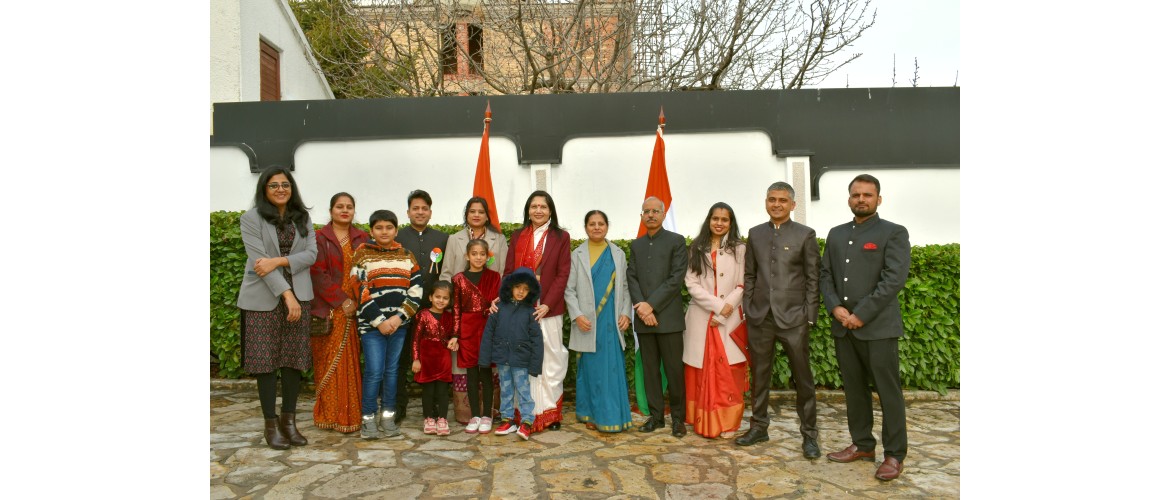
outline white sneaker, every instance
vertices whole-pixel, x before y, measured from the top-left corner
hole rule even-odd
[[[478,433],[483,434],[488,434],[491,430],[492,423],[492,419],[489,415],[484,417],[480,417],[478,428]]]
[[[475,433],[479,432],[480,424],[480,419],[477,417],[472,417],[466,427],[465,430],[466,433]]]

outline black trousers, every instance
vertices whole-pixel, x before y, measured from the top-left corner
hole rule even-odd
[[[422,387],[422,394],[423,414],[424,418],[446,418],[448,411],[450,387],[449,383],[442,381],[434,381],[420,384]]]
[[[413,344],[413,327],[405,329],[406,336],[403,343],[403,348],[400,354],[399,369],[399,373],[397,378],[396,407],[396,422],[400,422],[406,414],[408,404],[409,394],[407,390],[407,377],[413,378],[411,368],[413,360],[412,346]]]
[[[788,359],[797,395],[796,407],[802,438],[816,440],[818,437],[814,377],[810,367],[809,329],[807,325],[784,329],[777,325],[770,311],[760,326],[749,324],[748,344],[751,357],[752,383],[752,409],[751,426],[765,429],[769,426],[768,403],[776,341],[779,341]]]
[[[472,367],[466,369],[467,381],[467,391],[472,417],[487,417],[490,419],[493,415],[492,404],[493,406],[493,380],[491,368]]]
[[[903,461],[907,450],[907,435],[904,403],[899,371],[898,338],[872,340],[868,341],[857,339],[851,331],[842,337],[834,337],[837,358],[841,371],[846,399],[848,425],[852,441],[860,451],[872,452],[876,446],[876,441],[872,433],[873,413],[871,380],[877,390],[883,416],[882,439],[884,454]]]
[[[683,333],[679,332],[638,334],[643,366],[643,377],[647,402],[652,418],[658,422],[664,422],[664,394],[659,368],[660,362],[667,376],[667,390],[673,419],[681,421],[685,418],[685,387],[682,357],[683,349]]]

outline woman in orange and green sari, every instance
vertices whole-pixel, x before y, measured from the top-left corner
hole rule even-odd
[[[343,192],[334,195],[330,201],[330,223],[317,230],[318,258],[310,269],[314,292],[311,310],[314,326],[310,340],[312,350],[316,399],[313,413],[315,427],[347,433],[359,430],[361,426],[361,370],[359,362],[360,346],[354,317],[358,303],[344,291],[352,288],[346,281],[351,280],[350,271],[354,249],[369,238],[367,233],[352,225],[355,209],[354,197]]]
[[[585,223],[588,240],[577,247],[571,254],[571,269],[565,292],[565,303],[572,320],[571,324],[569,349],[577,352],[576,397],[576,417],[590,429],[605,432],[620,432],[633,426],[623,352],[625,343],[622,331],[629,327],[631,306],[626,279],[626,257],[621,249],[606,239],[608,228],[608,217],[598,209],[586,214]]]

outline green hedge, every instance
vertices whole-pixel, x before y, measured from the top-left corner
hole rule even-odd
[[[900,297],[906,332],[900,344],[902,381],[906,388],[934,390],[944,394],[948,388],[959,388],[959,301],[960,254],[958,244],[917,246],[912,248],[909,279]],[[211,212],[210,344],[212,353],[220,360],[219,372],[223,377],[236,378],[241,376],[239,333],[239,311],[235,304],[246,258],[239,232],[239,212]],[[841,379],[835,355],[828,313],[821,308],[818,320],[810,335],[811,362],[817,386],[840,389]],[[773,388],[789,388],[791,371],[778,345],[772,384]],[[575,384],[576,353],[571,351],[569,372],[564,383],[570,386]],[[626,349],[627,375],[633,388],[633,350]],[[462,228],[457,225],[434,225],[436,229],[452,234]],[[515,223],[504,223],[501,228],[507,237],[520,225]],[[629,239],[613,241],[628,254]],[[568,344],[569,318],[565,317],[564,338]],[[628,329],[625,333],[628,347],[633,345],[633,335]],[[690,299],[684,288],[681,293],[688,303]],[[574,248],[584,240],[573,240]]]

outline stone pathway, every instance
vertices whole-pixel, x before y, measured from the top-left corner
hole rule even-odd
[[[886,484],[872,477],[877,464],[860,461],[848,464],[831,463],[823,456],[813,461],[802,458],[792,395],[781,391],[773,394],[769,442],[741,448],[729,440],[709,440],[689,432],[682,440],[670,436],[668,427],[646,435],[633,430],[616,434],[599,434],[576,422],[570,402],[565,404],[566,418],[562,430],[541,432],[525,443],[517,436],[474,435],[456,431],[444,438],[421,433],[421,403],[413,397],[401,437],[370,440],[313,427],[311,391],[298,402],[298,425],[310,445],[282,451],[267,448],[262,437],[263,422],[254,385],[214,384],[210,394],[210,498],[382,498],[398,500],[413,498],[665,498],[669,499],[718,498],[959,497],[960,405],[957,390],[940,399],[936,393],[906,391],[910,449],[902,477]],[[823,455],[849,445],[844,402],[839,391],[818,392],[818,420]],[[874,431],[880,434],[880,413]]]

